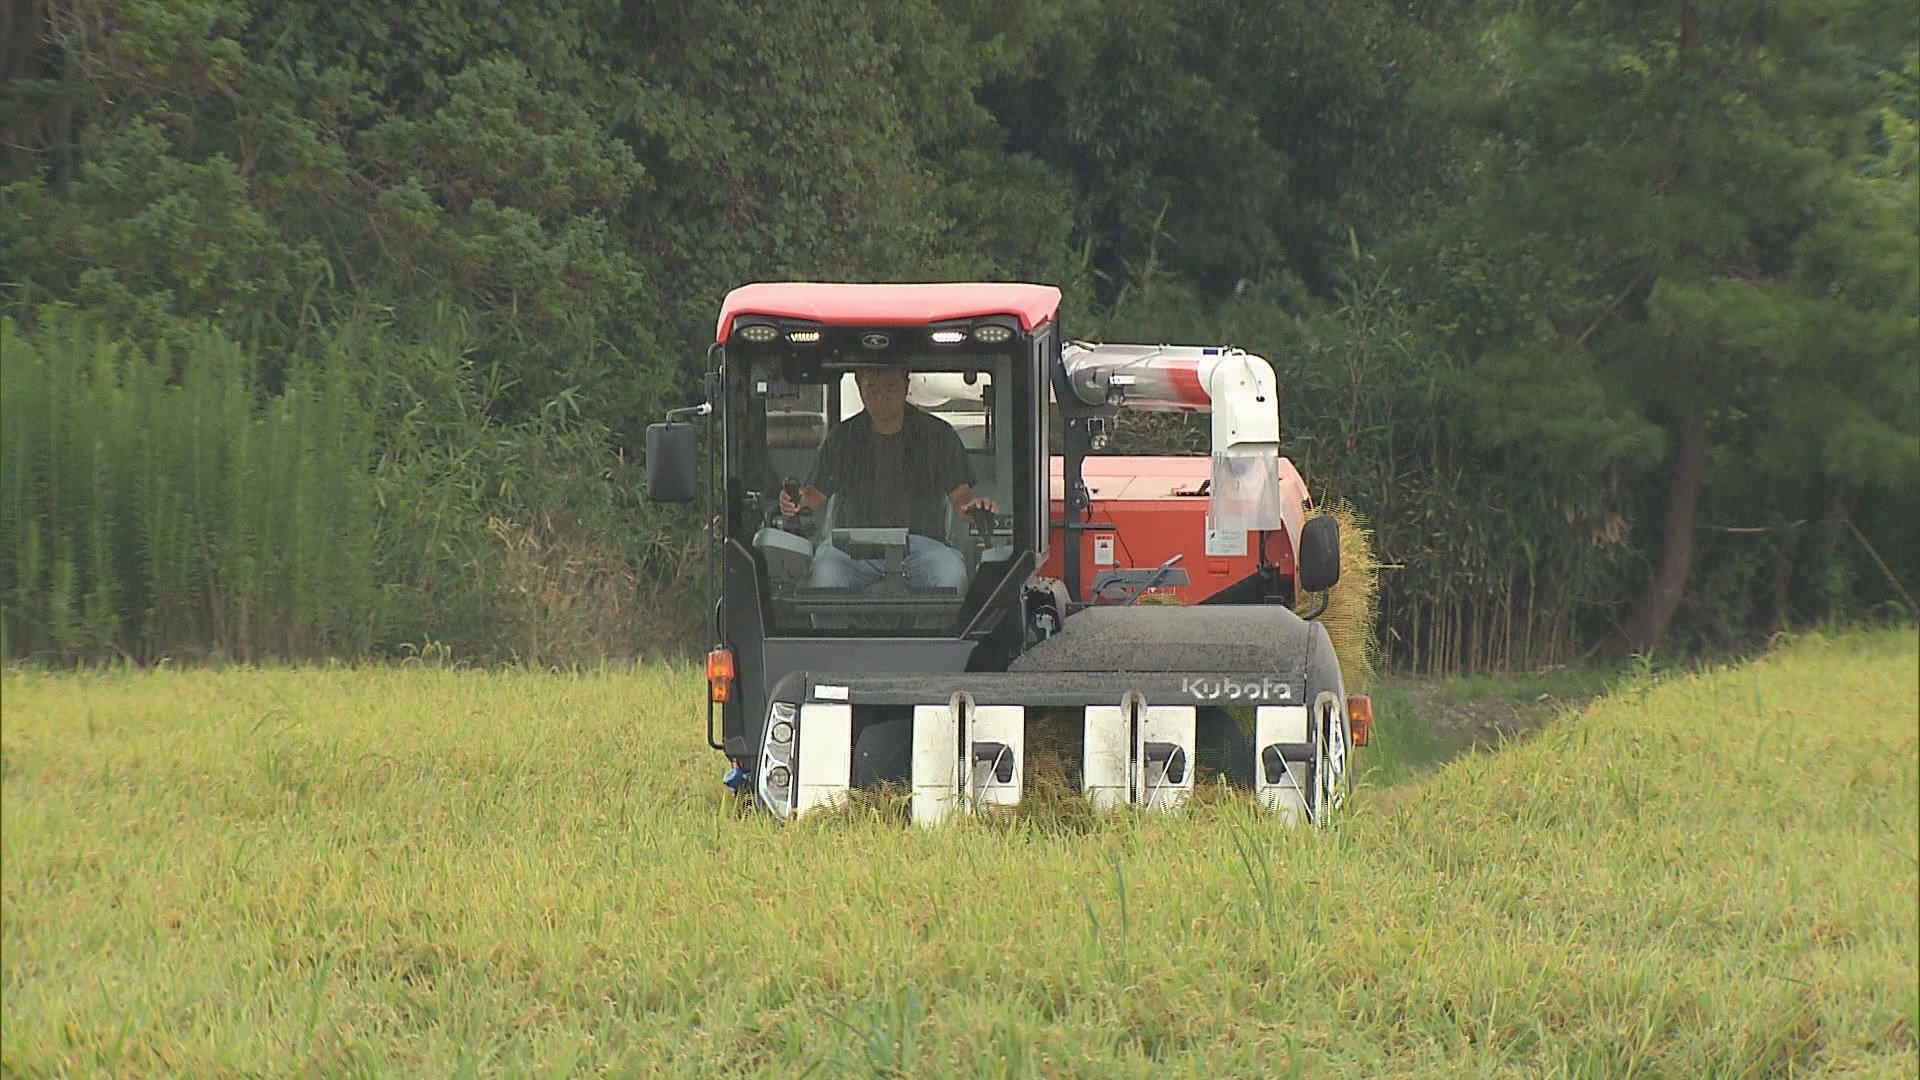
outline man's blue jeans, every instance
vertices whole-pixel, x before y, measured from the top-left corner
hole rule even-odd
[[[915,588],[942,588],[963,589],[967,583],[966,565],[961,555],[949,546],[935,539],[910,533],[904,565],[909,586]],[[836,547],[826,538],[822,538],[816,547],[811,569],[810,585],[821,588],[867,587],[878,581],[884,571],[884,561],[877,559],[855,559]]]

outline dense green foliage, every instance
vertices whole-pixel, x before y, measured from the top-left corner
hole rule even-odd
[[[383,605],[372,580],[374,501],[369,424],[342,372],[292,372],[280,394],[259,402],[244,356],[218,339],[202,340],[179,363],[122,354],[99,330],[82,334],[62,325],[43,337],[43,351],[9,333],[0,355],[6,391],[0,406],[6,437],[0,510],[0,565],[5,567],[8,641],[28,653],[50,648],[66,659],[128,653],[148,658],[197,643],[242,657],[366,651]]]
[[[281,372],[278,392],[263,394],[259,361],[212,332],[150,355],[114,343],[103,330],[60,316],[30,335],[1,320],[0,369],[7,390],[0,402],[0,571],[6,582],[6,644],[15,654],[60,659],[260,658],[432,653],[554,663],[677,645],[695,621],[658,602],[665,581],[689,562],[690,545],[634,495],[633,469],[609,459],[605,432],[558,406],[516,424],[492,418],[493,387],[470,372],[465,350],[333,342],[324,354]],[[404,359],[404,372],[361,369],[359,354]]]
[[[1920,20],[1902,3],[1595,5],[1086,0],[617,4],[130,0],[29,0],[0,16],[0,302],[7,340],[4,593],[8,656],[355,654],[434,648],[469,657],[564,661],[688,643],[699,613],[695,522],[642,503],[633,472],[642,425],[692,392],[720,295],[745,280],[1015,278],[1061,283],[1073,335],[1239,343],[1276,361],[1290,449],[1318,493],[1351,501],[1377,530],[1389,658],[1424,670],[1555,663],[1595,648],[1736,643],[1808,620],[1911,605],[1920,579],[1920,166]],[[197,467],[254,501],[178,502]],[[325,439],[292,463],[251,461],[275,439]],[[1129,432],[1138,447],[1182,436],[1148,422]],[[156,465],[142,456],[164,444],[202,455]]]

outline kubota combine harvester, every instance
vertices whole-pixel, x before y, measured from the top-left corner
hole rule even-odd
[[[1233,348],[1079,344],[1061,336],[1058,289],[1033,284],[771,284],[742,286],[726,297],[710,356],[704,401],[647,430],[648,495],[660,501],[704,501],[710,544],[708,742],[732,761],[728,782],[786,821],[888,782],[907,786],[916,822],[1020,803],[1034,751],[1043,745],[1093,806],[1175,807],[1191,793],[1197,776],[1247,789],[1281,818],[1325,822],[1347,796],[1350,747],[1365,740],[1371,703],[1347,692],[1327,629],[1291,609],[1332,588],[1340,574],[1339,523],[1330,515],[1307,519],[1305,483],[1280,452],[1276,378],[1267,361]],[[909,371],[907,402],[957,433],[973,494],[994,507],[929,506],[916,521],[944,522],[944,528],[866,527],[812,486],[823,446],[838,425],[863,422],[857,375],[883,366]],[[1099,457],[1118,409],[1211,413],[1209,457]],[[907,572],[934,532],[957,568],[933,586]],[[819,570],[827,559],[866,566],[858,583]],[[718,440],[700,464],[699,429]]]

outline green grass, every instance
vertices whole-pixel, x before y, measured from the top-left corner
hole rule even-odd
[[[685,670],[556,675],[405,669],[5,675],[0,840],[4,849],[4,1012],[0,1064],[7,1075],[453,1075],[1567,1076],[1912,1075],[1916,1066],[1920,653],[1912,630],[1804,640],[1752,665],[1634,685],[1502,752],[1469,754],[1400,784],[1364,791],[1353,816],[1329,832],[1279,831],[1238,800],[1155,818],[1116,817],[1086,834],[964,824],[927,832],[852,813],[783,830],[720,797],[717,756],[702,748],[696,682]]]

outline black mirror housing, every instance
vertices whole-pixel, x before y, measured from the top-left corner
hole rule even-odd
[[[646,460],[647,498],[657,502],[692,502],[698,493],[698,431],[694,424],[667,422],[650,424],[646,432]]]
[[[1338,582],[1340,575],[1340,541],[1338,520],[1330,515],[1322,515],[1306,522],[1301,535],[1298,556],[1298,584],[1300,589],[1309,592],[1320,592],[1329,589]]]

